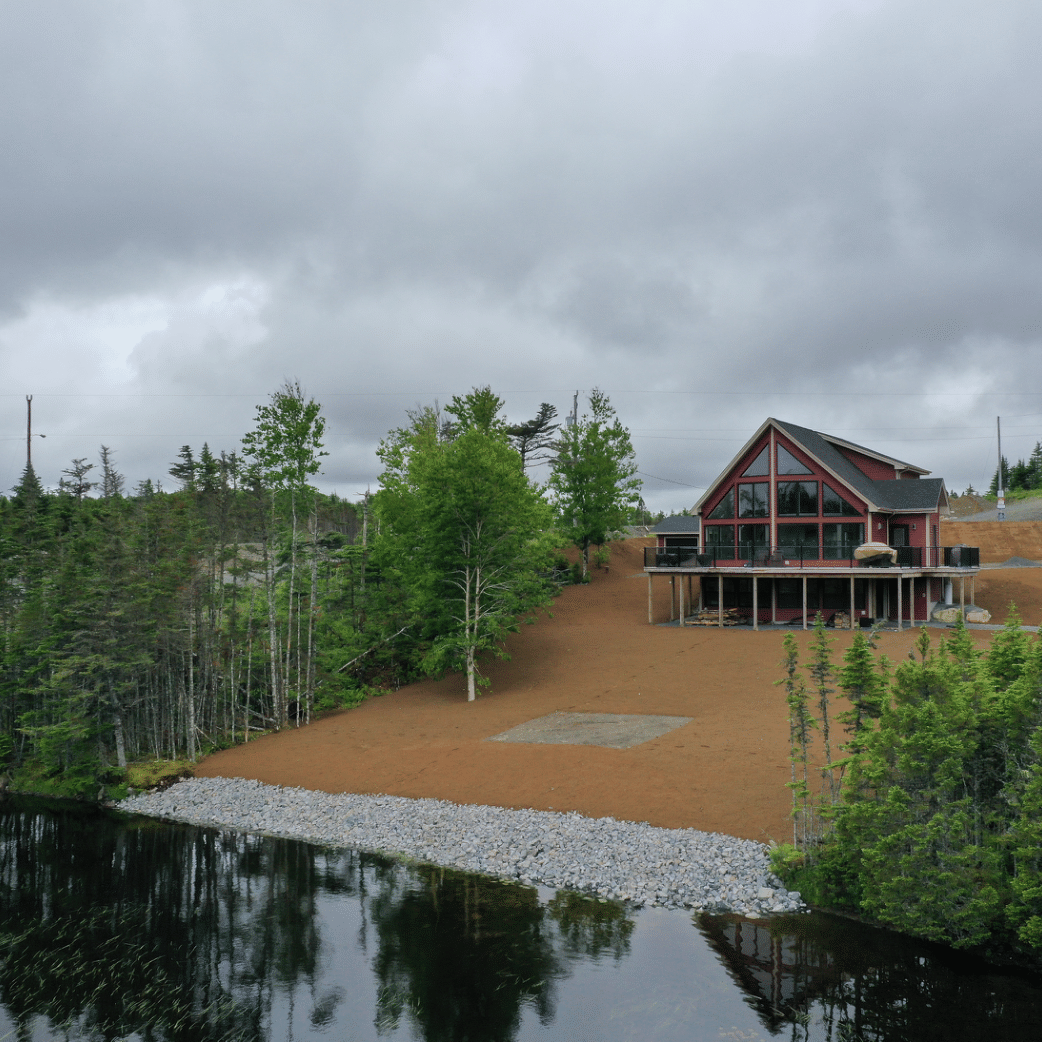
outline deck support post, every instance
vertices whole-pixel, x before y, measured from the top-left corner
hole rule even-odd
[[[648,572],[648,621],[649,625],[653,625],[653,608],[652,585],[652,581],[653,577],[651,572]]]
[[[670,583],[670,622],[674,621],[675,617],[676,604],[675,575],[670,575],[669,579]]]
[[[803,624],[802,626],[803,630],[807,630],[807,580],[806,575],[803,575],[802,580],[802,596]]]
[[[854,631],[855,625],[855,579],[852,573],[850,577],[850,629]]]
[[[965,622],[965,577],[960,575],[960,609],[962,616],[963,622]]]
[[[680,575],[680,581],[678,585],[679,609],[679,623],[680,627],[685,627],[685,610],[684,587],[684,577]]]
[[[718,574],[718,625],[721,629],[723,626],[723,609],[722,574]]]
[[[752,590],[753,616],[753,630],[758,632],[758,580],[754,573],[752,580],[753,586]]]
[[[899,573],[897,581],[897,629],[899,632],[903,630],[902,619],[903,609],[902,594],[903,580]]]

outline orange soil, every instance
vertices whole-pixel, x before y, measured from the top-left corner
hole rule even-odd
[[[787,719],[783,693],[773,684],[782,674],[782,632],[773,630],[659,627],[647,624],[647,579],[642,572],[641,539],[613,545],[610,569],[595,572],[589,585],[563,589],[551,612],[507,641],[512,660],[486,663],[492,689],[468,705],[462,676],[414,684],[303,727],[273,734],[206,758],[197,766],[196,775],[254,778],[267,783],[336,792],[380,793],[520,808],[549,809],[727,833],[757,840],[784,840],[791,835]],[[628,751],[585,746],[517,744],[483,741],[516,725],[556,711],[682,715],[693,722]],[[1042,568],[985,571],[976,581],[976,602],[1000,616],[1012,597],[1027,624],[1042,621]],[[882,634],[880,648],[894,660],[905,659],[915,636],[906,631]],[[654,581],[655,621],[669,618],[669,584],[663,576]],[[853,636],[849,631],[834,632],[837,664]],[[811,634],[796,630],[797,641],[805,649]],[[1020,547],[1018,556],[1040,558]]]

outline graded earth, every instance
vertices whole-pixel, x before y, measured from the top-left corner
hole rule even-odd
[[[482,665],[492,687],[469,704],[461,675],[414,684],[301,727],[269,735],[203,759],[194,772],[201,777],[238,777],[334,793],[383,794],[516,808],[562,811],[720,833],[763,842],[791,840],[787,714],[782,690],[774,685],[782,675],[784,627],[684,628],[647,624],[647,580],[642,570],[642,539],[613,544],[609,570],[594,569],[590,585],[565,587],[549,612],[508,640],[509,661],[488,660]],[[987,524],[952,524],[941,540],[982,546],[981,560],[993,565],[976,576],[975,601],[1001,623],[1013,598],[1026,625],[1042,621],[1042,567],[994,568],[1011,557],[1042,559],[1042,524],[1023,522],[1001,526],[1001,545],[991,550],[977,534],[993,537]],[[488,740],[552,714],[608,714],[690,718],[688,722],[626,748],[589,744]],[[907,630],[880,634],[880,650],[896,662],[906,659],[918,633]],[[669,586],[662,576],[654,583],[656,623],[670,619]],[[853,634],[830,630],[837,667]],[[792,628],[805,658],[811,633]],[[991,633],[975,630],[972,638],[985,644]],[[945,630],[930,629],[935,643]]]

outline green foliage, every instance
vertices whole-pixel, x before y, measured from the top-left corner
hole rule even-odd
[[[798,831],[795,845],[773,854],[774,869],[812,901],[851,907],[896,929],[963,947],[978,946],[1002,936],[1042,948],[1042,731],[1040,727],[1042,645],[1021,631],[1016,614],[982,655],[961,623],[933,650],[925,627],[916,640],[916,654],[892,670],[885,658],[872,659],[872,639],[855,632],[837,681],[850,705],[839,717],[846,727],[841,800],[832,810],[834,830],[822,838]],[[806,752],[801,737],[810,727],[798,717],[807,695],[799,689],[795,642],[786,637],[786,687],[792,725],[793,779],[806,775]],[[823,645],[816,635],[811,670],[819,690],[826,686]]]
[[[176,781],[193,776],[194,771],[191,762],[183,759],[177,760],[157,760],[129,763],[126,769],[125,776],[126,784],[135,789],[144,790],[167,787]]]
[[[486,388],[453,403],[451,408],[458,421],[447,441],[435,410],[424,410],[412,416],[412,426],[393,432],[379,450],[386,467],[374,505],[383,526],[376,556],[387,572],[394,573],[406,594],[409,614],[427,645],[418,665],[433,676],[450,667],[466,671],[470,700],[481,682],[476,659],[483,652],[502,653],[502,640],[528,612],[549,601],[550,587],[545,578],[552,556],[551,514],[546,503],[525,477],[522,462],[495,418],[499,400]]]
[[[630,510],[639,503],[640,482],[629,432],[622,426],[607,396],[595,388],[589,396],[589,412],[561,431],[549,484],[562,530],[582,552],[583,575],[589,571],[589,549],[592,544],[604,544],[612,532],[621,529],[628,521]]]
[[[309,479],[319,471],[322,457],[329,455],[321,449],[325,426],[320,405],[305,395],[298,382],[287,381],[280,390],[271,394],[269,403],[256,408],[255,429],[242,438],[244,454],[258,469],[266,484],[272,487],[301,490],[308,487]]]

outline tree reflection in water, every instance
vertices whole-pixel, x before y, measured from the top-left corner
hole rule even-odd
[[[89,809],[11,801],[0,807],[0,1037],[115,1039],[135,1035],[150,1042],[390,1035],[431,1041],[575,1038],[577,1029],[602,1040],[785,1037],[802,1042],[959,1042],[991,1037],[1008,1042],[1037,1039],[1042,1013],[1042,987],[1037,976],[1002,972],[961,954],[828,916],[806,915],[755,921],[732,916],[697,919],[708,948],[684,913],[642,912],[564,891],[541,895],[536,889],[351,851],[332,851],[290,841],[105,815]]]
[[[1010,1042],[1037,1042],[1042,1008],[1042,981],[1036,973],[1002,970],[964,952],[912,939],[836,916],[817,914],[782,916],[756,921],[734,916],[700,916],[697,923],[772,1035],[786,1030],[794,1041],[828,1042],[978,1042],[984,1036]]]
[[[575,958],[625,955],[634,922],[622,907],[560,892],[545,906],[534,888],[423,866],[412,866],[352,851],[329,851],[297,842],[134,819],[130,822],[85,808],[38,801],[11,801],[0,810],[0,1005],[23,1037],[115,1038],[136,1033],[155,1040],[261,1039],[271,1037],[275,1019],[292,1031],[298,998],[306,996],[308,1023],[317,1030],[335,1024],[351,988],[372,988],[377,1032],[392,1034],[405,1019],[427,1040],[515,1038],[526,1006],[546,1025],[554,1018],[555,987]],[[319,904],[332,896],[350,899],[360,922],[355,946],[343,937],[325,938]],[[367,961],[373,981],[336,979],[324,965],[344,942]]]

